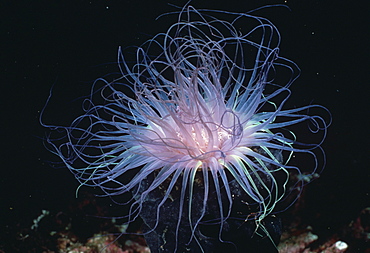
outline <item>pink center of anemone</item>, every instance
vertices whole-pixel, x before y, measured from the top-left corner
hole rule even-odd
[[[222,92],[212,85],[205,86],[198,88],[198,83],[204,84],[206,80],[210,85],[210,80],[193,79],[192,81],[182,82],[187,87],[182,87],[180,95],[178,91],[168,100],[159,100],[156,95],[150,99],[156,106],[156,114],[152,111],[151,115],[145,115],[149,120],[144,131],[140,131],[140,136],[139,141],[142,148],[143,148],[153,156],[167,162],[192,161],[209,163],[211,159],[224,159],[235,146],[235,141],[241,136],[239,117],[231,110],[226,108],[224,101]]]

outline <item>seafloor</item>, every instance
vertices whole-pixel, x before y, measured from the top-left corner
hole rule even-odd
[[[101,217],[112,217],[110,209],[117,208],[112,205],[108,208],[105,200],[97,199],[87,193],[73,201],[66,209],[57,212],[46,210],[40,210],[39,216],[32,219],[22,219],[15,224],[9,224],[5,230],[1,231],[0,252],[5,253],[25,252],[50,253],[54,252],[67,253],[75,253],[79,252],[94,253],[102,252],[107,253],[150,253],[143,237],[133,234],[140,231],[140,222],[134,223],[129,226],[124,225],[118,219]],[[284,226],[278,250],[280,253],[339,252],[370,252],[369,242],[370,238],[370,207],[363,210],[346,225],[332,230],[326,228],[324,232],[306,223],[302,217],[303,201],[299,200],[296,204],[281,215]]]

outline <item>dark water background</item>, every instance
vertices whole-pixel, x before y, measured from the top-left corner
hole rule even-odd
[[[116,60],[118,46],[140,45],[158,32],[164,32],[170,24],[167,19],[154,20],[160,14],[176,10],[169,3],[181,6],[186,2],[173,0],[97,1],[8,1],[0,5],[0,29],[1,121],[0,231],[4,231],[21,220],[31,220],[39,215],[42,209],[58,211],[75,198],[76,181],[67,169],[52,169],[46,162],[58,160],[44,148],[42,138],[47,130],[40,126],[38,118],[48,96],[51,86],[55,84],[53,100],[45,113],[46,123],[67,124],[81,112],[81,102],[73,100],[89,93],[91,81],[116,69],[114,65],[102,65]],[[355,218],[362,209],[370,205],[369,196],[370,180],[367,160],[370,156],[369,147],[369,57],[369,15],[370,11],[367,1],[287,1],[290,10],[279,7],[262,10],[257,13],[271,20],[283,35],[280,54],[296,62],[302,70],[301,76],[292,87],[293,94],[289,105],[301,106],[312,102],[326,106],[332,112],[333,122],[323,146],[327,154],[327,165],[320,179],[309,185],[306,198],[307,211],[305,218],[318,229],[333,230]],[[199,9],[204,8],[243,12],[268,4],[279,4],[285,1],[230,0],[226,1],[194,0],[191,4]]]

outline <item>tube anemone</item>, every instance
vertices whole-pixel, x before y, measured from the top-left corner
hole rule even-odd
[[[304,121],[310,122],[309,130],[313,133],[322,133],[321,140],[325,137],[327,123],[319,116],[307,115],[307,111],[319,105],[311,105],[287,110],[284,106],[291,93],[289,87],[299,74],[299,68],[291,61],[279,55],[280,34],[271,22],[261,17],[222,11],[198,11],[189,6],[178,13],[178,21],[169,27],[166,33],[159,33],[136,50],[136,62],[132,67],[125,61],[122,50],[117,53],[121,76],[112,82],[101,79],[96,81],[89,103],[89,108],[68,127],[58,127],[65,130],[67,141],[60,145],[50,140],[53,150],[62,160],[83,186],[99,186],[108,197],[129,192],[133,195],[129,216],[130,222],[147,211],[145,205],[151,198],[156,197],[155,214],[155,222],[147,223],[149,232],[159,226],[167,204],[178,199],[176,219],[175,238],[179,238],[179,230],[185,223],[189,226],[188,242],[195,241],[200,244],[197,229],[208,222],[219,224],[219,240],[223,240],[223,226],[231,217],[235,217],[233,209],[242,202],[249,212],[242,212],[242,220],[252,219],[259,226],[263,227],[263,220],[270,214],[276,211],[275,207],[292,189],[299,188],[310,180],[320,168],[314,149],[320,148],[321,141],[315,144],[304,144],[299,142],[289,127]],[[296,152],[311,155],[314,164],[308,174],[289,162]],[[97,104],[94,99],[100,93],[104,103]],[[207,219],[212,208],[218,216]],[[221,15],[226,20],[220,20],[214,16]],[[155,194],[159,189],[162,194]]]

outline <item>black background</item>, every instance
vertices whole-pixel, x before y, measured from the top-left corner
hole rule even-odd
[[[138,46],[157,33],[166,31],[169,25],[168,20],[155,20],[158,15],[177,9],[167,3],[183,6],[186,1],[167,0],[75,1],[3,1],[0,7],[0,22],[1,126],[1,141],[0,208],[1,231],[23,219],[30,221],[39,215],[42,209],[58,210],[75,198],[75,190],[78,185],[72,174],[66,169],[53,169],[46,162],[59,159],[44,149],[42,138],[47,130],[39,124],[39,117],[53,83],[55,84],[52,99],[43,119],[48,123],[66,125],[82,111],[80,101],[73,100],[88,94],[93,80],[116,69],[113,64],[99,65],[116,61],[118,46]],[[306,219],[318,230],[333,230],[355,218],[363,207],[369,206],[369,170],[367,160],[370,156],[369,147],[369,73],[369,15],[370,11],[367,1],[286,1],[291,10],[279,7],[269,8],[256,13],[272,20],[282,34],[281,55],[295,61],[302,70],[301,77],[293,84],[290,104],[300,106],[313,102],[327,107],[332,113],[333,121],[323,146],[327,154],[327,165],[320,179],[309,185],[306,197]],[[220,1],[194,0],[191,4],[197,8],[204,8],[243,12],[268,4],[279,4],[285,1],[237,0]]]

